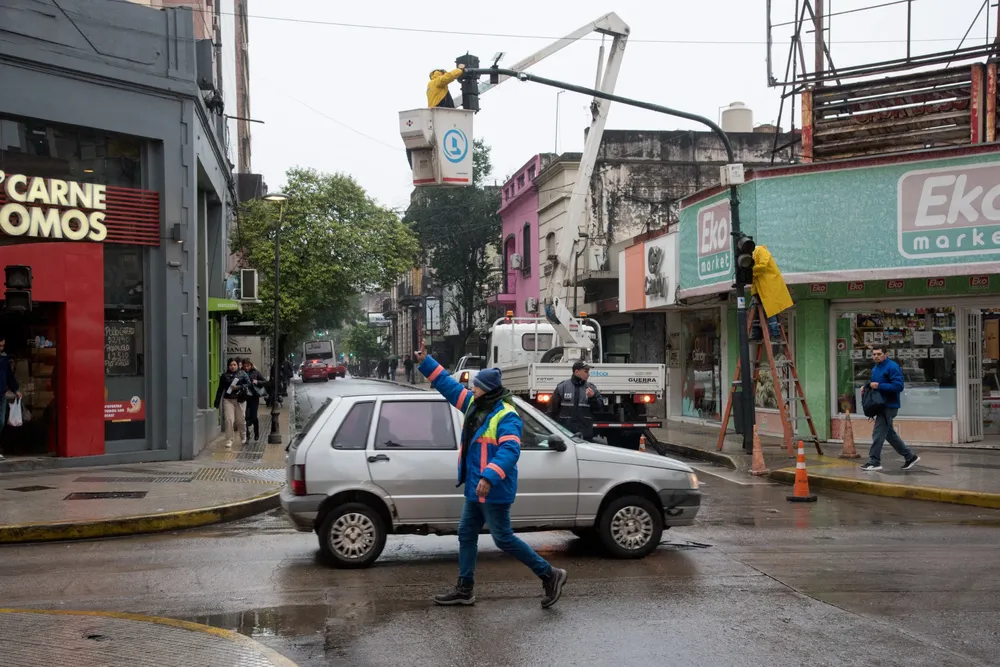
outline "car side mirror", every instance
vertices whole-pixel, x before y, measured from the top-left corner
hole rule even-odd
[[[565,440],[561,436],[557,435],[552,435],[549,440],[549,445],[552,450],[559,452],[563,452],[567,450],[567,446]]]

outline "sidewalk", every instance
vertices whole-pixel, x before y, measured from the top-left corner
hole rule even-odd
[[[817,454],[814,444],[805,442],[807,473],[811,486],[873,495],[943,502],[989,508],[1000,509],[1000,451],[976,449],[913,447],[922,460],[910,471],[901,471],[902,461],[887,443],[883,451],[883,470],[875,473],[861,471],[860,466],[867,460],[868,442],[856,442],[857,451],[863,458],[850,460],[838,458],[843,448],[840,443],[821,443],[824,455]],[[742,450],[742,437],[732,433],[726,435],[721,452],[717,450],[718,428],[675,422],[665,422],[665,428],[651,430],[654,436],[671,453],[729,468],[748,474],[752,458]],[[770,479],[787,483],[794,482],[795,456],[789,457],[778,437],[762,436],[761,440]]]
[[[108,667],[132,667],[136,665],[156,665],[166,667],[188,667],[194,665],[244,665],[256,667],[296,667],[294,663],[273,650],[243,635],[222,629],[174,619],[115,612],[85,611],[0,609],[0,654],[5,665],[49,667],[66,667],[78,665],[100,665]]]
[[[224,438],[217,439],[192,461],[186,461],[24,471],[0,474],[0,543],[10,543],[107,537],[185,529],[233,520],[263,512],[278,506],[278,494],[285,477],[283,461],[291,429],[287,406],[282,408],[279,419],[283,442],[279,445],[267,445],[271,416],[261,406],[261,440],[242,446],[235,442],[232,449],[224,449]],[[285,406],[294,404],[294,392],[290,392]]]

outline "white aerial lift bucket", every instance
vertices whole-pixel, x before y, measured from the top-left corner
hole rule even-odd
[[[475,112],[470,110],[446,108],[422,108],[399,112],[400,134],[406,148],[411,152],[412,168],[412,182],[414,186],[469,186],[473,184],[473,116]]]

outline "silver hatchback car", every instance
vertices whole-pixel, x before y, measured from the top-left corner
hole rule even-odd
[[[388,534],[456,534],[464,501],[462,489],[456,487],[462,415],[436,393],[410,390],[397,393],[330,398],[316,411],[289,446],[286,457],[287,483],[281,493],[281,504],[292,524],[301,532],[317,531],[322,556],[332,565],[344,568],[369,567],[383,551]],[[683,463],[657,454],[631,451],[583,441],[519,398],[514,402],[524,423],[518,467],[518,492],[510,515],[515,532],[568,530],[599,543],[615,558],[642,558],[657,548],[664,528],[692,525],[702,500],[695,471]]]

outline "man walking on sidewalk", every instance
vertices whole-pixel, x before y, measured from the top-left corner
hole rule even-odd
[[[888,440],[893,449],[904,458],[903,470],[910,470],[921,459],[906,444],[894,429],[893,422],[900,407],[900,394],[904,388],[904,377],[898,364],[887,357],[883,348],[877,346],[872,349],[872,357],[875,364],[871,372],[870,381],[867,391],[880,391],[886,406],[875,418],[875,424],[873,430],[873,441],[869,455],[869,460],[861,468],[866,471],[877,471],[882,470],[880,457],[884,441]]]
[[[509,514],[517,492],[517,467],[523,423],[513,405],[511,393],[502,386],[500,369],[486,369],[477,374],[472,392],[452,378],[423,348],[416,356],[420,371],[431,383],[433,387],[464,415],[458,473],[458,486],[465,485],[465,503],[459,526],[459,578],[454,590],[434,597],[438,605],[471,605],[475,603],[474,576],[478,552],[478,538],[484,522],[498,547],[530,568],[543,582],[542,608],[549,608],[558,601],[568,576],[566,570],[553,567],[513,533]]]
[[[13,392],[16,399],[21,399],[22,395],[19,390],[19,386],[13,371],[13,365],[10,359],[5,352],[6,341],[4,335],[0,332],[0,432],[2,432],[6,423],[8,405],[6,395],[7,391]],[[0,453],[0,461],[6,460],[1,451]]]

